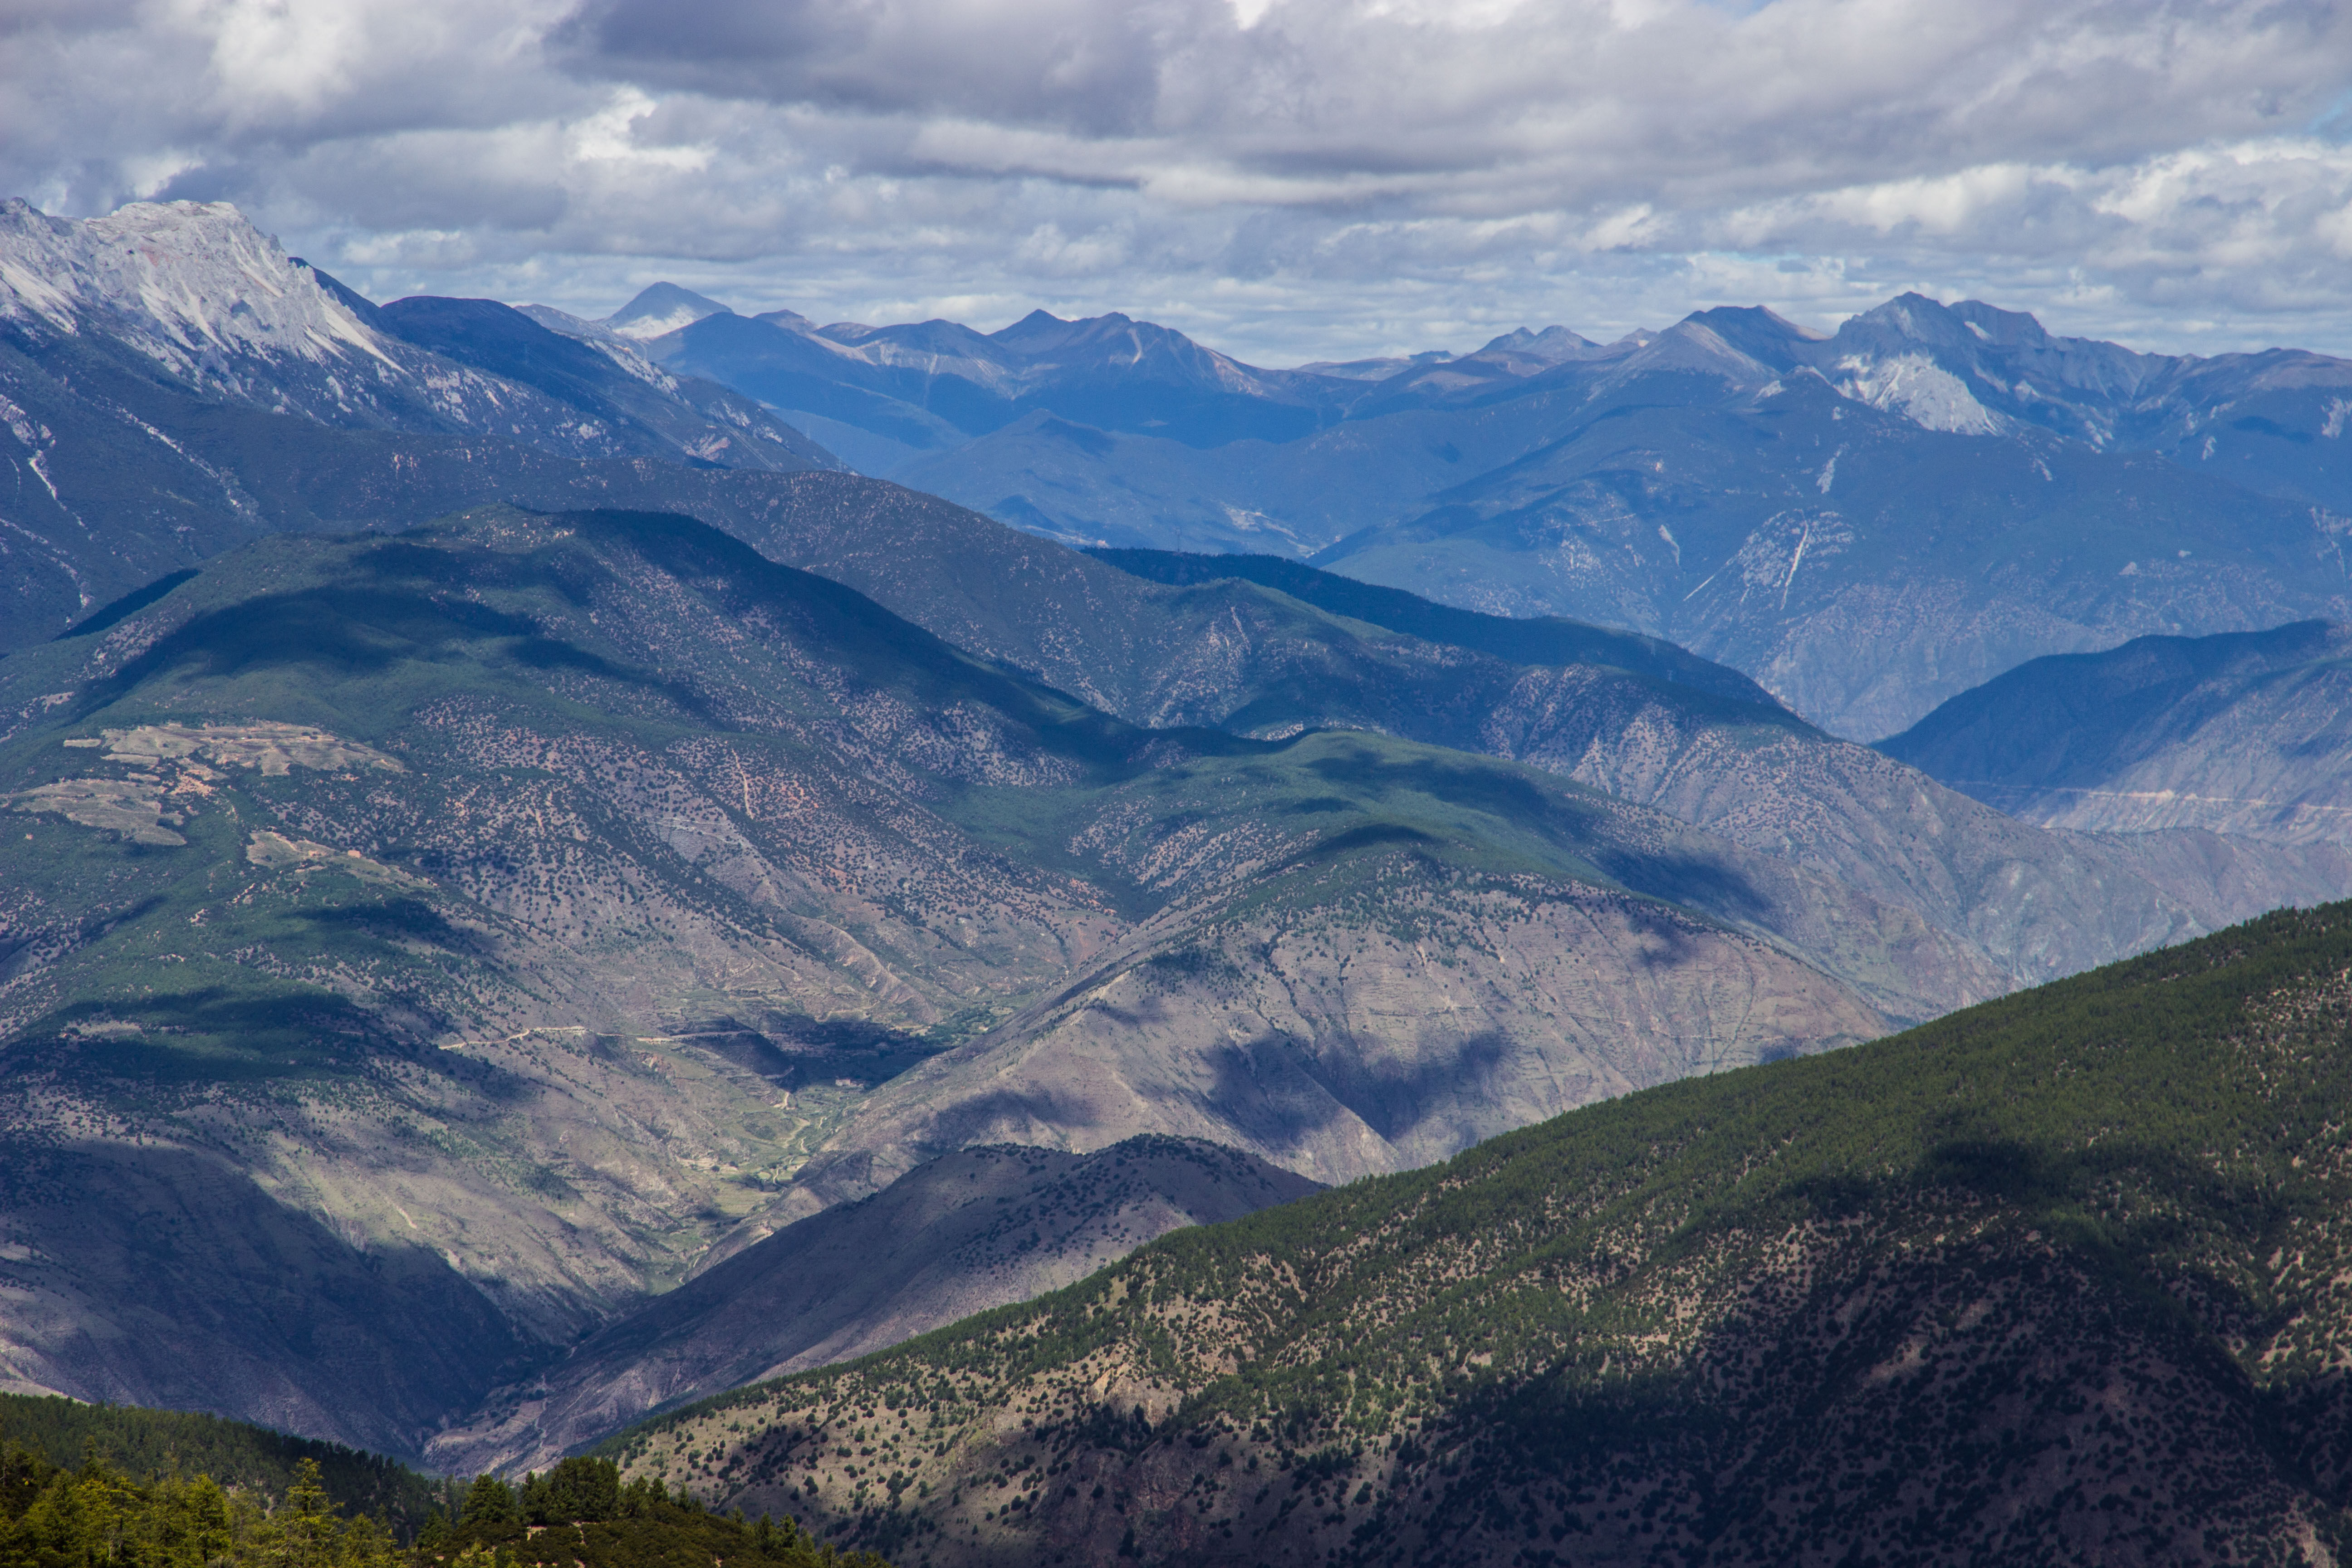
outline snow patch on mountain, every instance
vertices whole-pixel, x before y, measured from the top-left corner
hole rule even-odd
[[[321,366],[373,361],[397,369],[376,331],[229,203],[131,204],[100,219],[76,220],[49,217],[18,198],[0,204],[0,317],[44,322],[62,333],[79,333],[93,316],[104,316],[106,330],[182,375],[197,375],[208,362],[232,357],[304,361]]]
[[[658,282],[648,287],[601,324],[608,331],[629,339],[646,341],[667,335],[711,316],[734,314],[729,307],[668,282]]]
[[[1881,359],[1853,354],[1839,360],[1835,368],[1844,375],[1836,387],[1845,396],[1880,409],[1902,414],[1925,428],[1958,434],[1996,435],[2009,428],[2009,423],[1977,399],[1965,382],[1924,353],[1913,353]]]

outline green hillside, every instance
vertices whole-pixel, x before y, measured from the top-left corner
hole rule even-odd
[[[2284,914],[1993,1003],[1856,1049],[1650,1089],[1494,1140],[1447,1163],[1163,1239],[1068,1291],[973,1319],[850,1366],[740,1391],[610,1442],[626,1474],[684,1479],[718,1504],[771,1508],[787,1498],[919,1563],[1251,1563],[2327,1562],[2341,1547],[2352,1483],[2352,1292],[2343,1213],[2352,1194],[2352,905]]]

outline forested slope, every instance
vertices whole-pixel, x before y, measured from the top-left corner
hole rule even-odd
[[[418,1528],[394,1528],[370,1512],[348,1513],[312,1457],[299,1458],[275,1494],[232,1476],[226,1483],[182,1457],[154,1473],[124,1470],[102,1458],[93,1439],[78,1465],[64,1466],[19,1443],[0,1444],[0,1563],[23,1568],[890,1568],[881,1556],[862,1551],[844,1554],[801,1530],[795,1520],[716,1515],[690,1496],[642,1481],[623,1488],[610,1462],[570,1459],[516,1489],[486,1475],[463,1490],[448,1482],[446,1509],[436,1508]],[[175,1412],[126,1410],[116,1428],[184,1435],[192,1429]],[[258,1450],[213,1433],[202,1450],[226,1454],[236,1466]]]
[[[2284,914],[2020,994],[1852,1050],[1649,1089],[1495,1140],[1448,1162],[1164,1239],[1072,1289],[977,1318],[850,1366],[742,1391],[614,1440],[626,1474],[682,1479],[722,1504],[795,1504],[942,1563],[2144,1563],[2330,1560],[2352,1491],[2352,1289],[2344,1208],[2352,1196],[2352,905]]]

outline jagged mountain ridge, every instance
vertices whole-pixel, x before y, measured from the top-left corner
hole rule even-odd
[[[656,458],[666,463],[782,471],[837,466],[829,454],[741,395],[661,372],[620,341],[589,349],[492,301],[412,301],[383,310],[291,257],[226,204],[136,204],[87,223],[48,217],[16,200],[0,206],[0,650],[44,639],[142,583],[269,531],[380,521],[305,504],[320,483],[351,489],[415,475],[416,466],[494,468],[464,500],[499,500],[526,453],[572,460]]]
[[[1674,385],[1627,388],[1634,405],[1588,404],[1550,447],[1467,484],[1423,518],[1370,529],[1316,558],[1330,569],[1508,614],[1580,609],[1584,617],[1662,635],[1744,671],[1824,729],[1865,740],[1904,729],[1937,702],[2040,654],[2105,647],[2142,633],[2254,629],[2297,618],[2340,616],[2352,594],[2327,518],[2306,506],[2241,489],[2151,454],[2105,451],[2035,430],[1984,437],[1937,431],[1843,398],[1815,377],[1759,380],[1674,372]]]
[[[2143,637],[2103,653],[2037,658],[1949,701],[1880,749],[2015,816],[2049,826],[2129,832],[2189,826],[2253,838],[2317,846],[2352,842],[2352,743],[2347,743],[2346,716],[2352,704],[2352,630],[2325,622],[2306,622],[2260,632],[2196,638]]]
[[[1585,619],[1671,639],[1751,675],[1800,712],[1840,734],[1866,739],[1906,727],[1937,701],[2036,655],[2107,646],[2136,635],[2249,630],[2306,616],[2345,616],[2352,585],[2339,545],[2352,510],[2352,466],[2333,458],[2352,401],[2352,364],[2305,353],[2164,357],[2048,333],[2031,316],[1906,294],[1821,335],[1757,309],[1716,309],[1604,347],[1559,332],[1501,338],[1471,356],[1425,356],[1388,374],[1140,370],[1124,380],[1011,362],[1000,341],[944,322],[908,328],[814,327],[799,319],[714,317],[647,344],[649,353],[814,417],[864,467],[1046,535],[1084,545],[1289,554],[1474,609]],[[919,334],[925,349],[889,364],[850,363],[845,342],[879,342]],[[1937,512],[1925,545],[1910,525],[1924,497]],[[1117,342],[1133,324],[1105,317],[1098,333]]]
[[[723,1395],[608,1442],[628,1473],[685,1482],[719,1507],[795,1507],[842,1536],[953,1565],[1129,1559],[1145,1563],[1632,1563],[2294,1561],[2341,1551],[2352,1455],[2340,1357],[2347,1333],[2340,1215],[2351,1159],[2338,1111],[2352,1067],[2352,910],[2342,906],[2265,921],[1985,1006],[1855,1050],[1643,1092],[1497,1140],[1451,1162],[1169,1237],[1066,1292],[977,1318],[867,1360]]]
[[[21,207],[13,209],[10,335],[38,350],[8,380],[10,639],[49,634],[142,581],[266,530],[348,520],[268,491],[285,458],[347,489],[370,464],[421,458],[329,437],[330,425],[459,434],[425,460],[471,470],[476,488],[444,503],[528,499],[512,443],[577,458],[632,451],[672,463],[824,464],[829,458],[758,405],[810,411],[862,464],[1075,542],[1287,552],[1480,609],[1564,614],[1672,639],[1739,668],[1834,733],[1884,735],[2021,659],[2156,633],[2196,634],[2352,614],[2337,535],[2352,507],[2334,451],[2349,402],[2341,363],[2303,353],[2168,360],[2048,335],[2028,317],[1904,296],[1822,338],[1758,310],[1706,310],[1664,331],[1596,346],[1561,329],[1503,336],[1473,354],[1424,357],[1377,378],[1248,367],[1145,321],[1034,317],[990,335],[950,323],[815,326],[787,310],[750,318],[683,290],[627,318],[632,331],[481,302],[407,301],[386,312],[281,256],[228,208],[133,207],[83,230]],[[1908,508],[1937,497],[1930,548],[1916,547]],[[685,374],[704,367],[755,394],[718,392]],[[231,428],[232,406],[285,415]],[[73,360],[69,395],[40,363]],[[401,521],[432,514],[391,497]]]

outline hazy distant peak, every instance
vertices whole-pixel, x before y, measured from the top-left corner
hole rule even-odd
[[[1983,318],[1973,323],[1967,316],[1932,298],[1907,291],[1851,319],[1841,331],[1841,336],[1870,331],[1895,334],[1911,342],[1935,346],[1963,346],[1989,340],[1990,322]],[[2027,314],[1991,311],[1990,307],[1979,307],[1988,317],[2003,316],[2029,325],[2036,342],[2046,336],[2037,320]]]
[[[1139,359],[1146,341],[1157,345],[1173,341],[1192,345],[1182,334],[1151,322],[1139,322],[1119,311],[1070,321],[1057,318],[1041,310],[989,337],[999,345],[1025,355],[1058,353],[1077,345],[1098,347],[1109,343],[1126,343]]]
[[[1555,324],[1536,331],[1523,326],[1492,339],[1476,352],[1480,354],[1507,354],[1534,358],[1550,364],[1591,356],[1601,346],[1561,325]]]
[[[1406,371],[1446,364],[1464,357],[1452,351],[1425,351],[1408,356],[1380,357],[1340,362],[1316,361],[1294,367],[1297,373],[1354,381],[1372,382],[1385,380]]]
[[[1897,408],[1927,427],[1988,435],[2029,421],[2103,446],[2114,437],[2117,399],[2135,397],[2148,379],[2185,362],[2139,353],[2113,343],[2051,335],[2034,317],[1969,300],[1948,305],[1912,291],[1847,320],[1829,344],[1843,391],[1881,406]],[[1889,388],[1916,387],[1890,397]]]
[[[757,314],[751,319],[801,333],[813,333],[817,331],[816,324],[808,318],[789,309],[779,309]]]
[[[1034,343],[1056,341],[1077,322],[1056,317],[1039,308],[1015,322],[986,336],[1009,347],[1025,350]]]
[[[592,342],[616,341],[617,335],[601,322],[576,316],[554,307],[533,303],[515,307],[520,313],[551,331],[568,337]]]
[[[1810,349],[1827,341],[1827,336],[1787,320],[1770,310],[1759,307],[1718,307],[1692,313],[1683,324],[1702,327],[1731,349],[1777,374],[1791,373],[1811,358]]]
[[[649,286],[602,324],[623,336],[641,340],[656,338],[684,328],[710,316],[734,314],[730,308],[665,280]]]
[[[1979,300],[1964,300],[1947,307],[1949,314],[1958,319],[1981,341],[1997,347],[2040,346],[2050,342],[2052,338],[2041,322],[2032,313],[2002,310]]]
[[[1796,362],[1785,343],[1774,343],[1768,332],[1756,331],[1756,323],[1737,316],[1726,321],[1714,320],[1722,312],[1699,312],[1656,334],[1624,360],[1622,374],[1691,372],[1721,376],[1738,384],[1761,384],[1772,380],[1782,371],[1793,369]]]

